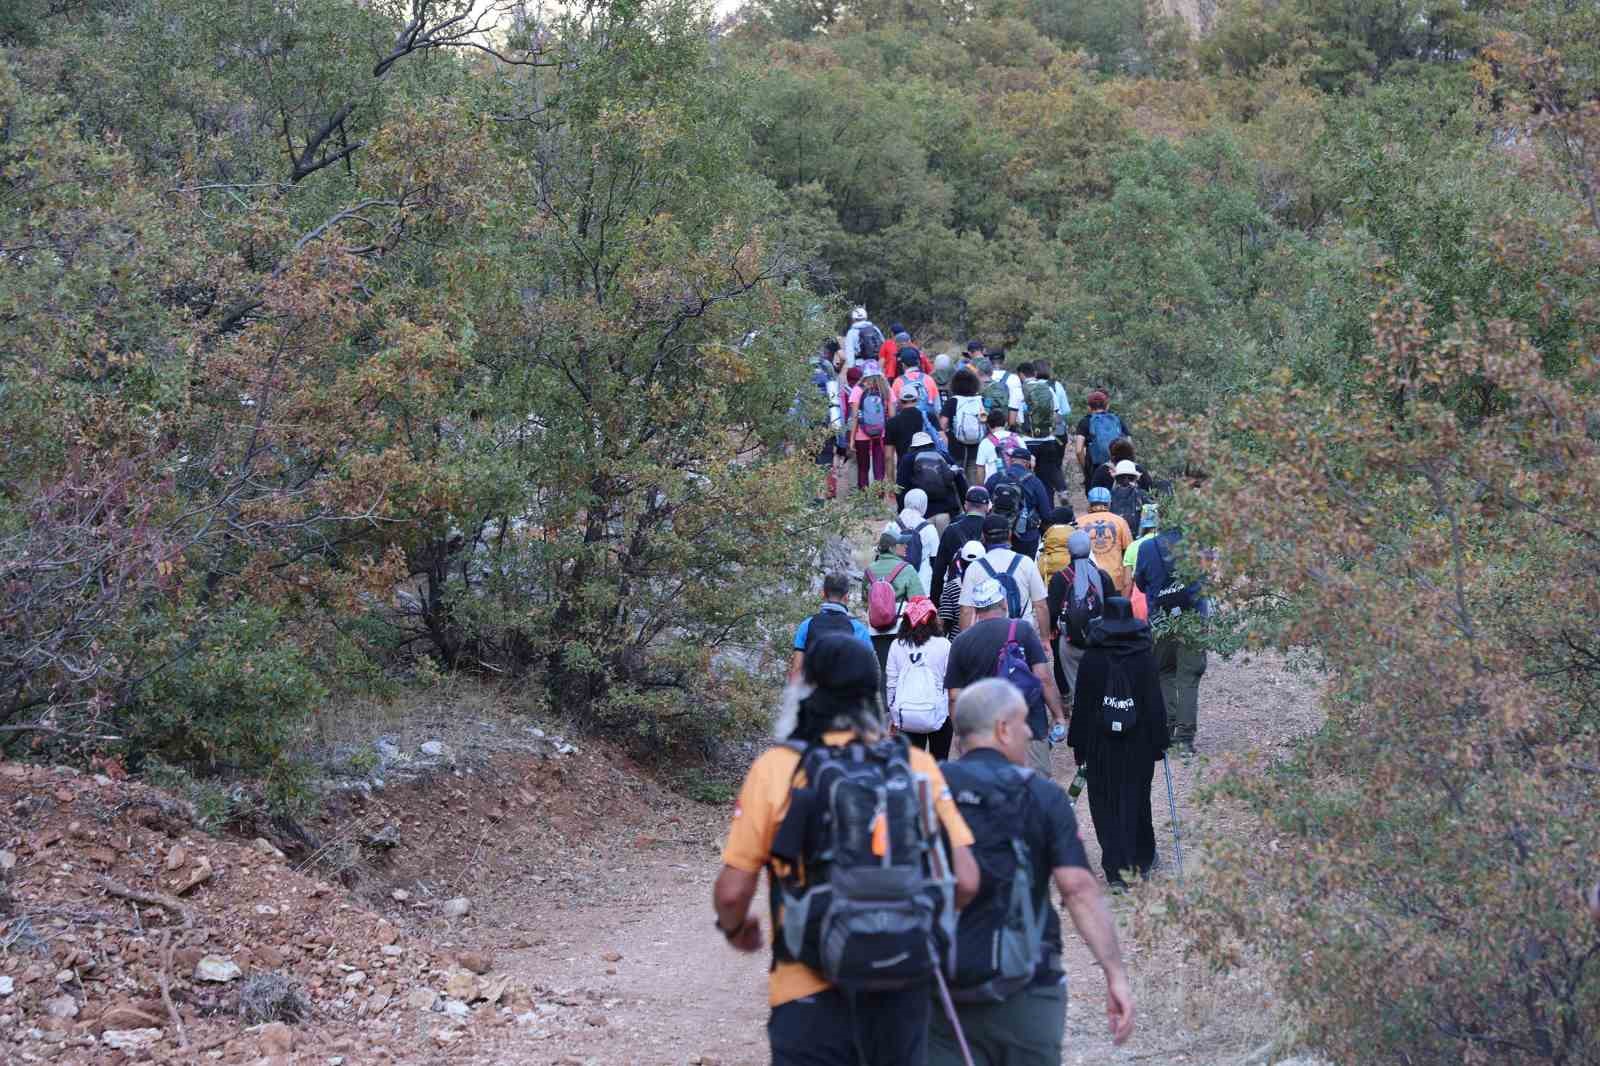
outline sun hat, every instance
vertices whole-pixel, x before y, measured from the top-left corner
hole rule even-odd
[[[1117,463],[1113,469],[1113,477],[1129,476],[1138,477],[1140,473],[1138,466],[1133,461],[1127,460],[1122,460]]]
[[[974,607],[981,610],[1004,602],[1006,594],[1003,588],[998,581],[992,578],[985,578],[974,585],[972,596]]]
[[[910,446],[914,447],[918,446],[929,445],[933,443],[931,436],[926,431],[919,431],[913,435],[910,441]]]

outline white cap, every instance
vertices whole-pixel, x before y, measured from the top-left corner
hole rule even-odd
[[[965,543],[959,551],[960,558],[965,562],[971,563],[986,556],[986,550],[982,543],[976,540],[972,540]]]
[[[868,318],[867,312],[864,306],[857,306],[851,310],[851,322],[862,321]]]
[[[1121,460],[1115,466],[1113,472],[1114,476],[1131,476],[1138,477],[1140,472],[1136,464],[1130,460]]]
[[[910,441],[910,445],[914,447],[916,446],[931,445],[933,442],[931,436],[924,431],[919,431],[913,435]]]
[[[972,596],[974,607],[981,610],[1003,602],[1006,597],[1006,593],[998,581],[992,578],[986,578],[976,584],[973,590]]]

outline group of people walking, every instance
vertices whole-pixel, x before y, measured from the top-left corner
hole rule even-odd
[[[858,487],[880,480],[895,502],[859,580],[838,572],[823,577],[823,605],[795,633],[777,745],[755,761],[741,789],[715,892],[717,927],[741,951],[762,947],[761,925],[749,911],[762,871],[768,874],[774,964],[770,984],[772,1061],[781,1064],[1052,1064],[1060,1062],[1066,996],[1059,917],[1048,896],[1052,883],[1107,978],[1107,1018],[1119,1044],[1133,1029],[1133,1006],[1110,915],[1078,833],[1073,801],[1085,787],[1107,883],[1118,891],[1151,874],[1158,862],[1152,811],[1153,770],[1172,747],[1193,750],[1205,653],[1174,622],[1211,612],[1199,583],[1178,576],[1182,532],[1162,526],[1157,483],[1137,461],[1129,427],[1100,388],[1086,395],[1087,414],[1074,425],[1067,391],[1038,360],[1007,372],[1003,355],[972,341],[960,356],[926,357],[899,323],[885,336],[858,307],[846,335],[823,346],[812,375],[831,412],[818,459],[834,492],[843,458],[854,457]],[[1065,744],[1077,769],[1069,790],[1053,780],[1052,750]],[[1089,508],[1076,515],[1067,487],[1067,456],[1076,461]]]

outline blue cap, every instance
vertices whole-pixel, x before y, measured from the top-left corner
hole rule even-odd
[[[1111,501],[1111,494],[1110,490],[1104,487],[1094,487],[1089,490],[1087,498],[1090,503],[1100,503],[1109,504]]]

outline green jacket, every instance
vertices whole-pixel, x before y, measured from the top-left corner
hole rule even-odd
[[[917,570],[898,555],[880,555],[867,568],[867,574],[873,577],[886,578],[894,571],[895,567],[903,564],[904,568],[892,583],[898,599],[902,604],[910,598],[927,594]],[[870,578],[864,578],[862,585],[862,602],[866,603],[867,589]]]

